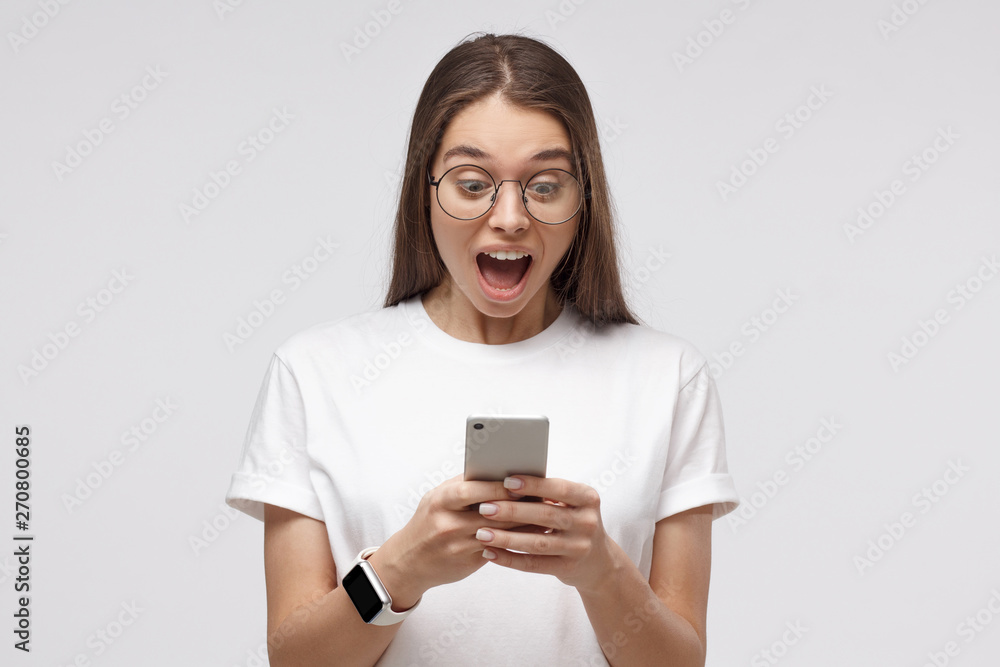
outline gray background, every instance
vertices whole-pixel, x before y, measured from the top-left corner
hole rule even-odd
[[[392,15],[387,3],[245,2],[222,13],[211,1],[72,2],[46,18],[41,1],[16,0],[0,9],[2,104],[0,267],[2,332],[0,497],[13,526],[13,425],[32,426],[33,653],[21,655],[5,628],[4,664],[65,665],[82,655],[96,665],[255,665],[265,642],[261,523],[224,509],[223,501],[268,359],[278,343],[305,327],[380,306],[387,280],[388,238],[408,125],[420,89],[435,62],[462,37],[476,30],[522,31],[549,41],[574,64],[587,86],[604,132],[602,147],[618,207],[629,297],[646,323],[689,339],[713,360],[725,409],[730,467],[749,513],[715,522],[708,665],[764,665],[766,649],[787,665],[922,665],[954,641],[950,665],[987,665],[1000,651],[1000,622],[987,605],[1000,609],[996,415],[1000,282],[984,262],[1000,251],[997,217],[1000,7],[985,0],[921,3],[911,0],[647,2],[403,2]],[[180,211],[232,159],[242,169],[201,213],[186,222]],[[275,289],[284,299],[244,343],[228,347],[224,338]],[[723,198],[717,186],[771,138],[778,147],[738,190]],[[242,141],[266,127],[276,107],[294,117],[251,162],[238,150]],[[902,194],[853,241],[845,231],[896,179]],[[0,607],[9,628],[14,605],[12,546],[0,550]],[[106,117],[113,128],[69,174],[56,168]],[[110,646],[93,639],[133,601],[142,612]],[[112,472],[72,509],[65,502],[99,468]],[[788,458],[819,433],[829,441],[802,466]],[[339,245],[328,261],[309,263],[319,236]],[[19,374],[48,343],[51,358],[36,376]],[[367,25],[374,38],[349,59],[342,51]],[[145,423],[149,435],[135,448],[123,445],[122,434]],[[892,364],[905,338],[921,345],[906,364]],[[299,286],[283,277],[297,264],[316,269]],[[56,354],[52,339],[74,322],[80,329]],[[153,422],[158,398],[178,406],[162,423]],[[931,336],[918,334],[939,309],[947,319]],[[88,298],[106,301],[92,321],[80,307]],[[768,312],[781,290],[793,298],[784,313]],[[147,66],[165,73],[159,83],[141,89]],[[960,309],[956,285],[979,290]],[[791,137],[780,119],[798,113],[801,120]],[[143,100],[123,118],[121,95]],[[130,279],[124,290],[111,278],[123,268]],[[675,56],[689,48],[697,57],[679,66]],[[914,155],[936,161],[914,172]],[[833,438],[821,430],[824,418],[837,424]],[[796,623],[807,630],[797,639],[785,630]],[[980,631],[962,624],[979,613]],[[752,334],[754,316],[770,323]],[[734,342],[743,354],[724,359]]]

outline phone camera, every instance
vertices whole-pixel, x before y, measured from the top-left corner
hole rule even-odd
[[[482,430],[484,427],[485,426],[481,423],[476,423],[472,426],[477,430]]]

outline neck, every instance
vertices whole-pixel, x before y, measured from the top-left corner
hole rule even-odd
[[[528,339],[542,332],[557,319],[562,310],[554,291],[547,283],[522,309],[510,317],[492,317],[484,314],[447,278],[422,296],[422,301],[425,311],[436,326],[449,335],[457,339],[469,342],[492,345],[513,343]]]

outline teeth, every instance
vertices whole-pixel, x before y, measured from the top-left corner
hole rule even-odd
[[[516,260],[528,256],[528,253],[520,251],[508,251],[501,250],[486,253],[493,258],[503,260]]]

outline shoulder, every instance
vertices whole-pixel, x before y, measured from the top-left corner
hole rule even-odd
[[[707,358],[696,345],[681,336],[643,324],[608,324],[596,326],[585,320],[580,319],[578,326],[579,331],[594,333],[595,339],[614,350],[619,358],[632,360],[650,370],[659,369],[663,370],[674,369],[677,381],[682,385],[686,383],[707,366]]]
[[[401,305],[375,309],[312,325],[289,336],[278,345],[274,352],[275,356],[289,367],[311,363],[328,354],[356,354],[367,348],[383,345],[386,340],[396,339],[405,332],[405,317]]]

